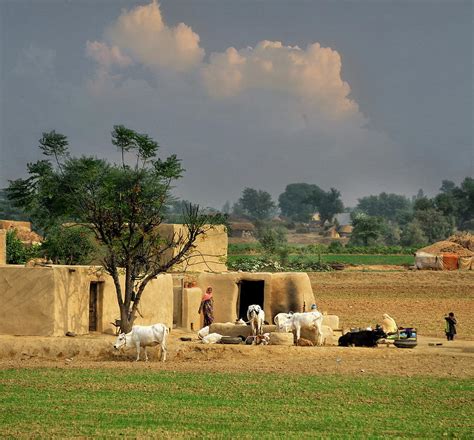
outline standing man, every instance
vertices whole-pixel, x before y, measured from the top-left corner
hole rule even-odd
[[[456,329],[457,321],[455,317],[453,312],[450,312],[445,318],[446,324],[445,331],[447,338],[448,342],[454,340],[454,336],[457,332]]]

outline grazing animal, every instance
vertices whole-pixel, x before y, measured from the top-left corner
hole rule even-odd
[[[289,318],[289,325],[291,326],[291,330],[296,332],[296,343],[301,339],[301,328],[316,329],[317,333],[317,340],[316,345],[322,345],[323,341],[322,328],[323,315],[316,310],[311,311],[313,312],[295,313]]]
[[[265,319],[265,315],[263,309],[258,305],[249,305],[247,312],[247,318],[250,323],[252,330],[252,336],[261,335],[263,331],[263,327]]]
[[[343,346],[372,347],[377,347],[377,340],[388,337],[382,328],[377,328],[370,331],[366,330],[352,333],[352,332],[347,333],[339,338],[338,343],[339,346]]]
[[[273,321],[277,328],[277,332],[288,332],[292,331],[292,327],[290,321],[290,319],[293,314],[293,312],[288,312],[290,313],[279,313],[275,316]]]
[[[140,325],[133,326],[131,332],[119,334],[113,347],[118,350],[123,347],[136,347],[137,351],[137,356],[136,361],[139,361],[140,355],[140,348],[144,346],[145,361],[148,361],[147,351],[147,347],[160,345],[161,351],[160,360],[164,362],[166,359],[166,338],[169,332],[168,328],[163,324],[160,323],[149,326],[138,326]]]

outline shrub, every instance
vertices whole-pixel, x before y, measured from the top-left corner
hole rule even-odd
[[[7,231],[6,240],[6,248],[7,264],[22,264],[26,263],[30,259],[39,257],[41,252],[41,245],[28,245],[23,243],[17,236],[16,230],[12,229]]]

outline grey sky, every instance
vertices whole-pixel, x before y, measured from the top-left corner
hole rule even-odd
[[[288,183],[306,182],[340,189],[347,204],[354,204],[358,197],[385,191],[413,194],[421,187],[430,194],[438,189],[443,178],[458,182],[473,172],[473,38],[471,1],[338,1],[266,0],[258,1],[186,0],[161,1],[159,9],[144,1],[95,0],[63,1],[0,1],[1,74],[0,87],[0,188],[24,172],[26,162],[39,158],[36,146],[42,132],[55,129],[69,136],[72,152],[116,158],[109,136],[113,125],[120,123],[154,136],[163,147],[163,153],[176,153],[188,171],[176,190],[180,196],[207,205],[219,207],[227,200],[236,201],[245,185],[268,191],[277,197]],[[191,44],[189,51],[179,52],[179,28],[185,42]],[[245,62],[235,64],[225,51],[233,46],[237,58]],[[295,57],[311,64],[312,71],[301,70]],[[264,40],[282,42],[282,47],[259,45]],[[342,61],[342,71],[337,70],[337,55]],[[312,43],[319,43],[322,48],[307,49]],[[350,95],[345,94],[344,81],[350,88]],[[265,74],[268,62],[274,67]]]

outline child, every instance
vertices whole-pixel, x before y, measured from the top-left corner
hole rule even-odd
[[[454,336],[457,332],[456,329],[457,321],[455,317],[453,312],[451,312],[445,317],[446,325],[445,331],[447,338],[447,340],[450,341],[454,340]]]

